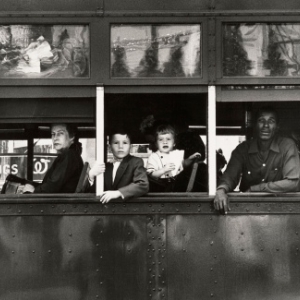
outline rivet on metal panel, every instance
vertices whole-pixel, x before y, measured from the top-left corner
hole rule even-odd
[[[265,249],[262,248],[259,250],[263,251]]]
[[[210,243],[211,247],[214,243],[212,240]]]
[[[16,253],[14,252],[16,251],[12,251],[12,254]]]
[[[42,210],[39,212],[43,213],[45,211]]]
[[[152,212],[155,212],[155,209],[152,209]]]
[[[161,209],[158,209],[158,212],[161,212]]]
[[[69,236],[72,237],[72,233],[69,233]]]
[[[180,209],[176,208],[176,212],[180,211],[178,210]]]
[[[150,204],[147,205],[150,207],[152,207],[152,205]]]
[[[201,207],[201,204],[198,204],[198,207]]]
[[[213,268],[210,268],[210,271],[213,271]]]
[[[210,220],[212,220],[212,217],[210,217]]]
[[[187,207],[190,207],[190,204],[187,204]]]
[[[65,211],[67,210],[63,210],[63,213],[67,212]]]
[[[257,207],[260,207],[260,204],[257,204]]]
[[[48,250],[48,253],[51,253],[51,250]]]
[[[35,253],[35,250],[32,250],[32,253]]]
[[[164,293],[163,295],[162,293],[162,297],[165,297]]]
[[[183,249],[184,252],[186,252],[186,249]]]
[[[123,207],[126,207],[126,204],[123,204]]]
[[[101,270],[97,269],[96,268],[96,272],[99,272]]]
[[[296,235],[298,235],[298,232],[296,232]]]
[[[96,244],[96,247],[99,247],[99,244]]]
[[[300,248],[296,248],[297,252],[299,249]]]
[[[21,210],[18,210],[18,213],[21,213]]]
[[[213,297],[214,295],[212,292],[210,296]]]
[[[99,295],[96,295],[96,298],[99,298]]]
[[[198,212],[201,212],[201,210],[202,209],[198,208]]]
[[[15,237],[14,233],[12,236],[13,237]]]
[[[150,256],[149,254],[149,258],[152,258],[151,254]]]
[[[112,210],[113,214],[115,211],[116,210]]]
[[[55,208],[55,206],[53,205],[50,207]]]
[[[104,282],[100,282],[100,285],[104,284],[102,283]]]
[[[276,251],[279,251],[279,248],[276,248]]]
[[[83,211],[86,213],[89,211],[85,210]]]
[[[31,208],[34,206],[30,205],[30,209]]]
[[[250,209],[246,208],[246,211],[249,212],[249,210]]]
[[[149,294],[149,297],[153,296],[151,295],[153,294]]]
[[[161,204],[161,207],[164,207],[164,204]]]
[[[72,250],[70,249],[67,251],[70,253],[72,253]]]
[[[217,280],[215,280],[214,283],[217,284]]]

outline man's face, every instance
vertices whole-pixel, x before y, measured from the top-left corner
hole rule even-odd
[[[256,127],[258,135],[258,138],[263,141],[267,141],[272,140],[276,133],[278,128],[278,125],[275,114],[271,112],[262,112],[260,116],[258,117]]]
[[[122,159],[128,155],[129,154],[131,145],[129,137],[125,134],[125,135],[120,134],[117,134],[113,135],[110,146],[113,154],[116,158],[121,159]]]
[[[57,152],[61,152],[65,149],[68,149],[73,142],[74,138],[70,138],[70,137],[65,125],[54,125],[52,128],[51,132],[52,140],[55,150],[59,151]]]

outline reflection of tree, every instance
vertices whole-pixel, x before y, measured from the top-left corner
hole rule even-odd
[[[185,75],[182,66],[181,61],[183,54],[182,49],[182,45],[180,44],[179,37],[177,37],[176,40],[177,45],[171,50],[170,57],[169,61],[164,64],[164,76],[169,77],[184,77]]]
[[[157,41],[153,41],[150,46],[146,49],[145,54],[137,68],[137,73],[138,77],[155,77],[162,76],[161,72],[157,70],[158,62],[158,43]]]
[[[287,76],[288,74],[288,63],[286,60],[280,59],[281,55],[279,51],[279,45],[277,42],[276,38],[276,34],[272,27],[269,27],[269,36],[268,55],[268,59],[264,61],[264,66],[266,69],[270,69],[270,75],[273,76]]]
[[[251,61],[249,60],[246,52],[241,45],[242,38],[239,32],[239,25],[230,25],[225,27],[223,41],[224,46],[223,49],[223,76],[243,76],[248,75],[248,72],[251,68]]]
[[[126,59],[126,52],[124,48],[125,47],[117,46],[113,49],[113,52],[115,60],[115,61],[112,66],[112,76],[115,77],[130,77],[130,73],[127,66]]]

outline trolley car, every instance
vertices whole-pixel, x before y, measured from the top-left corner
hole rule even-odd
[[[169,299],[226,299],[230,300],[267,299],[298,299],[300,270],[300,198],[298,194],[230,193],[231,211],[225,216],[215,211],[212,204],[216,189],[216,150],[221,147],[227,159],[239,141],[251,137],[253,112],[260,105],[271,102],[280,112],[282,133],[287,134],[299,130],[300,5],[298,1],[238,1],[234,0],[178,1],[117,0],[59,1],[16,1],[2,0],[0,4],[0,162],[1,185],[9,172],[33,180],[40,180],[55,155],[51,148],[49,124],[60,122],[77,124],[84,147],[84,159],[92,165],[95,160],[107,160],[106,137],[109,127],[118,122],[131,125],[134,143],[132,154],[147,160],[149,152],[145,138],[139,129],[142,121],[149,115],[168,117],[197,132],[206,141],[208,173],[207,193],[152,193],[126,202],[116,201],[103,205],[98,200],[103,187],[103,178],[97,178],[97,193],[0,195],[0,300],[100,299],[113,300]]]

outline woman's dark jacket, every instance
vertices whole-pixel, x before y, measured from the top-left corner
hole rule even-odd
[[[34,193],[74,193],[76,189],[81,173],[83,166],[83,161],[79,153],[76,149],[76,144],[71,144],[70,148],[59,154],[47,172],[44,178],[42,183],[35,188]]]

